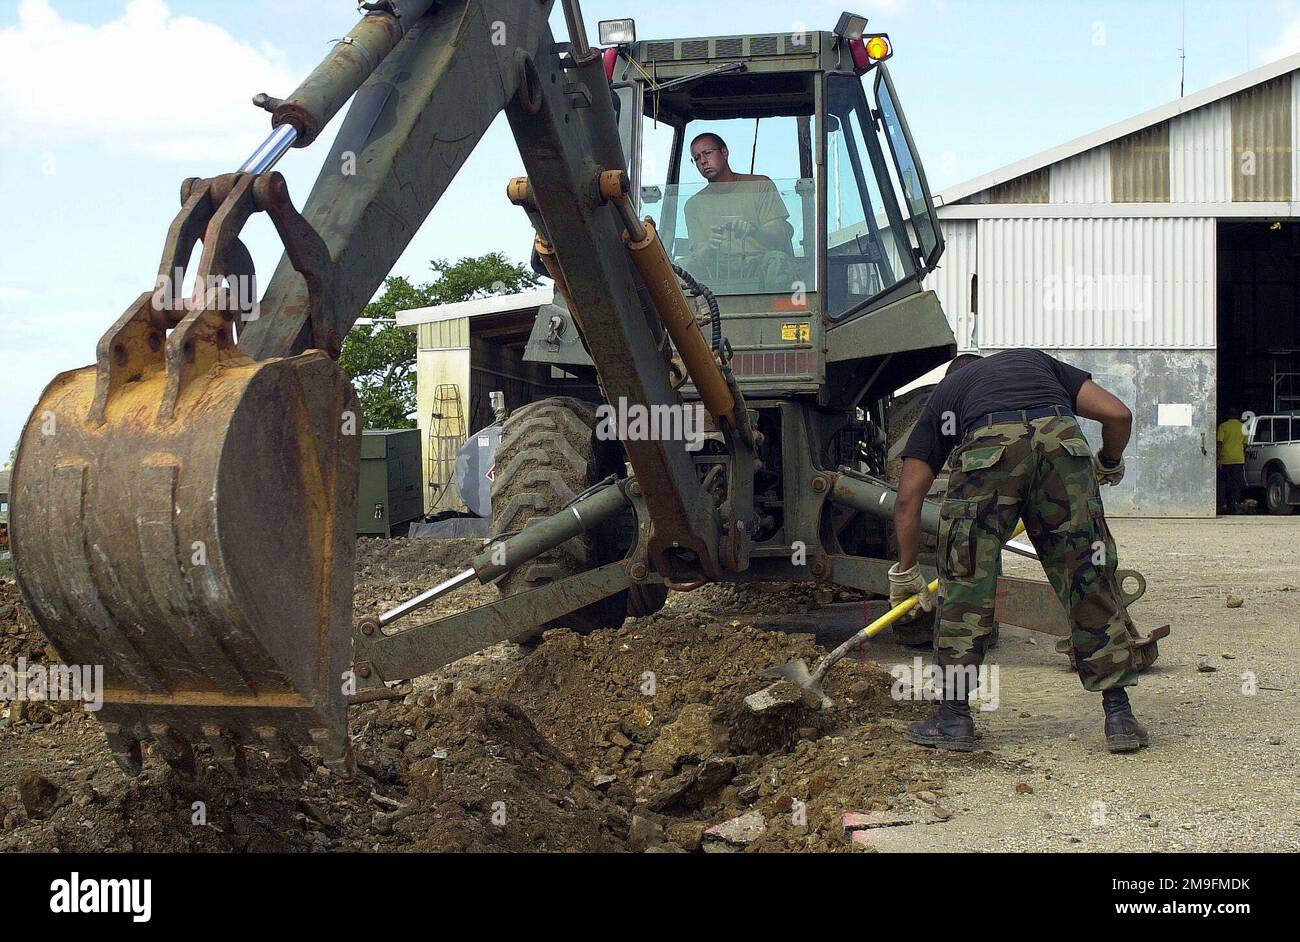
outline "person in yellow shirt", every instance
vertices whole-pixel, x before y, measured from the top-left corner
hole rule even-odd
[[[1216,439],[1216,458],[1227,507],[1225,513],[1238,514],[1245,485],[1244,471],[1246,430],[1241,420],[1236,418],[1237,410],[1231,407],[1227,412],[1228,418],[1219,424]]]

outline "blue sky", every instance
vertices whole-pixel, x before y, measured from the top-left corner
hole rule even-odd
[[[0,0],[0,461],[6,456],[44,385],[56,372],[90,363],[96,340],[133,298],[152,285],[164,234],[176,210],[181,179],[232,171],[267,133],[267,116],[248,103],[256,91],[285,96],[357,19],[353,0]],[[1300,4],[1292,0],[1054,0],[805,0],[796,5],[760,0],[739,4],[673,0],[588,0],[583,7],[593,41],[598,19],[633,15],[641,38],[831,28],[844,6],[870,15],[872,27],[891,33],[897,53],[890,67],[935,191],[1178,97],[1182,15],[1186,8],[1186,88],[1189,93],[1300,49]],[[424,279],[431,257],[456,258],[497,250],[522,261],[532,241],[524,215],[505,201],[504,182],[523,168],[503,119],[499,118],[393,272]],[[289,155],[280,166],[300,207],[328,146],[324,142]],[[259,273],[268,278],[279,254],[268,222],[259,220],[249,238]]]

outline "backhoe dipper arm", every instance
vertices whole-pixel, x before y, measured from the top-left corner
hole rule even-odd
[[[515,51],[535,55],[554,46],[547,23],[552,0],[406,0],[398,16],[379,3],[293,94],[283,101],[260,95],[255,100],[272,111],[275,130],[291,127],[294,147],[309,144],[352,93],[356,94],[303,210],[303,216],[323,238],[331,257],[337,289],[323,322],[342,339],[371,299],[471,152],[516,89]],[[256,359],[298,354],[313,345],[305,310],[306,287],[301,277],[282,259],[261,302],[262,317],[244,326],[239,348]]]
[[[308,745],[341,773],[351,768],[346,701],[362,671],[350,671],[356,511],[363,420],[355,392],[336,362],[341,342],[494,117],[506,108],[539,204],[535,220],[546,233],[611,404],[644,408],[681,406],[660,341],[666,331],[693,343],[696,379],[724,435],[737,442],[731,489],[722,511],[702,486],[682,441],[627,441],[637,479],[622,486],[643,498],[651,523],[637,535],[664,576],[710,575],[745,562],[752,456],[742,399],[718,391],[719,364],[698,355],[703,341],[678,287],[644,275],[667,263],[653,237],[627,247],[626,171],[604,68],[586,46],[576,0],[565,0],[573,62],[563,64],[547,23],[550,0],[380,0],[288,99],[256,98],[272,115],[272,133],[236,173],[185,183],[154,286],[134,299],[101,338],[93,364],[54,377],[25,425],[13,470],[10,530],[17,579],[26,605],[65,663],[104,666],[103,704],[97,714],[119,766],[139,772],[147,741],[175,768],[193,773],[197,742],[237,774],[246,744],[255,744],[287,770]],[[312,142],[349,99],[354,100],[302,215],[296,212],[274,163],[290,148]],[[234,323],[252,312],[232,286],[252,275],[251,257],[239,237],[245,222],[258,211],[269,214],[287,250],[253,318]],[[584,585],[591,602],[627,587],[638,562],[621,560],[597,569]],[[186,261],[198,239],[204,241],[190,296],[182,297]],[[511,544],[525,555],[550,533],[544,525]],[[518,625],[533,599],[521,596],[501,618]],[[567,587],[555,585],[550,605],[575,602]],[[722,516],[738,523],[723,537]]]
[[[505,108],[529,176],[531,194],[563,273],[578,325],[593,353],[607,401],[617,406],[681,406],[660,343],[663,332],[624,244],[625,224],[615,206],[600,194],[601,173],[626,170],[610,91],[599,54],[587,46],[576,1],[566,1],[566,17],[574,34],[563,62],[547,21],[552,3],[463,0],[438,4],[411,25],[361,85],[302,214],[321,234],[334,264],[332,300],[321,318],[332,345],[346,334],[497,113]],[[719,574],[719,516],[681,442],[646,440],[624,442],[654,524],[646,543],[657,568],[666,574]],[[283,259],[261,303],[262,317],[246,325],[238,346],[256,359],[292,355],[313,345],[302,277]],[[313,137],[361,73],[326,61],[287,101],[275,103],[275,122],[304,126],[300,139]]]

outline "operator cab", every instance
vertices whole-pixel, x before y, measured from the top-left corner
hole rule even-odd
[[[724,314],[795,311],[824,316],[831,327],[920,291],[920,281],[936,264],[944,247],[928,186],[884,60],[892,54],[887,36],[853,36],[833,31],[626,43],[606,52],[606,65],[617,101],[620,130],[641,215],[652,217],[670,257],[719,297]],[[720,150],[726,154],[725,183],[716,178]]]

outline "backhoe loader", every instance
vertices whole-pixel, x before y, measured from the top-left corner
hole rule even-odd
[[[500,640],[523,640],[552,624],[586,631],[657,610],[668,594],[715,581],[809,581],[887,595],[889,486],[883,479],[890,394],[955,355],[954,335],[924,277],[939,263],[944,244],[924,172],[889,72],[890,38],[849,13],[831,30],[637,41],[633,20],[601,23],[602,47],[591,47],[577,0],[562,0],[567,41],[551,35],[552,0],[385,0],[363,4],[360,21],[288,98],[256,95],[273,131],[236,173],[184,181],[154,285],[146,287],[100,339],[93,364],[55,377],[24,428],[13,476],[11,536],[22,597],[62,658],[106,669],[102,722],[119,765],[138,771],[144,742],[175,768],[193,770],[195,742],[236,770],[249,744],[290,765],[305,746],[339,769],[350,767],[346,707]],[[534,226],[534,263],[554,281],[556,302],[538,312],[526,358],[552,366],[549,396],[513,407],[501,433],[490,540],[467,570],[387,612],[352,614],[355,502],[363,415],[337,360],[344,337],[493,120],[504,110],[528,175],[498,183]],[[691,169],[691,142],[705,131],[729,142],[733,165],[757,182],[779,238],[755,248],[733,207]],[[273,166],[291,150],[310,146],[351,99],[323,168],[300,214]],[[255,273],[240,230],[254,212],[269,214],[285,253],[256,306],[239,290]],[[1046,583],[1008,581],[1003,620],[1065,634],[1064,615]],[[403,621],[428,603],[472,581],[498,584],[497,601],[423,624]],[[202,241],[192,297],[176,278]],[[636,415],[680,419],[658,435]],[[700,232],[708,205],[724,217]]]

